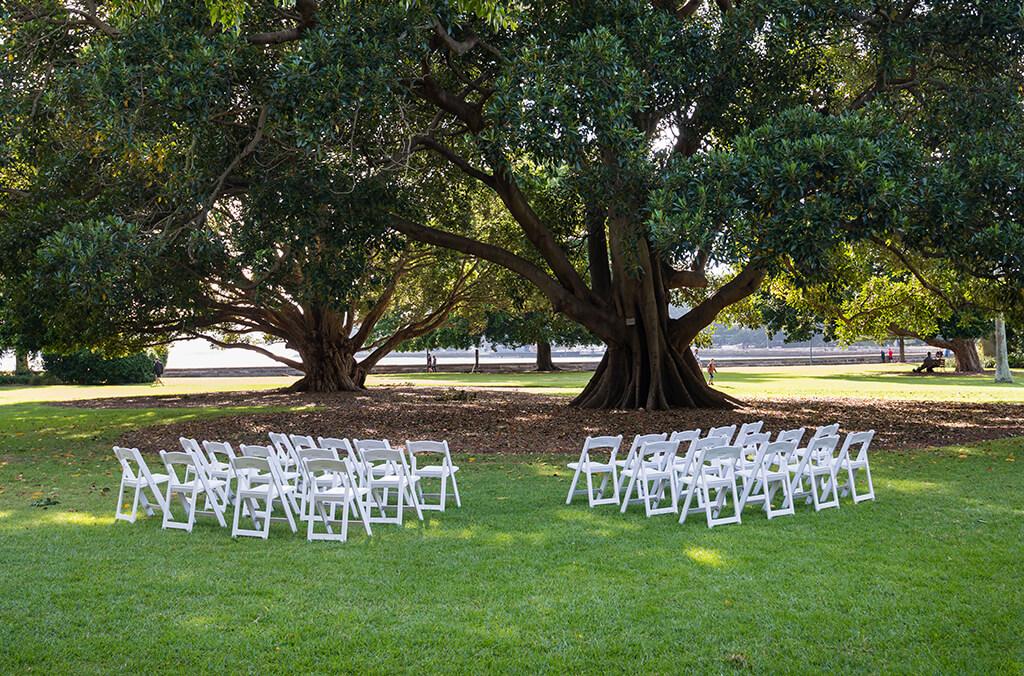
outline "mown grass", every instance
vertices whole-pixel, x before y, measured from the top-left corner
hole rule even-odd
[[[867,365],[838,365],[771,367],[722,367],[716,378],[716,387],[740,398],[788,398],[816,397],[939,401],[1024,402],[1024,372],[1015,372],[1016,382],[1011,384],[996,384],[991,374],[971,375],[920,375],[911,373],[912,366],[901,364],[871,364]],[[382,375],[370,377],[370,384],[405,384],[421,386],[507,388],[539,393],[570,396],[577,394],[591,377],[590,372],[557,372],[553,373],[473,374],[453,373],[433,373]]]
[[[1016,462],[1024,449],[1021,439],[873,458],[878,501],[816,513],[808,507],[771,522],[752,509],[742,525],[708,529],[698,521],[679,526],[671,517],[644,519],[639,512],[563,504],[569,478],[563,458],[458,457],[464,506],[403,527],[377,526],[373,539],[357,533],[348,544],[310,543],[275,523],[269,541],[233,540],[208,517],[191,533],[161,531],[158,518],[131,524],[112,522],[118,474],[108,446],[121,430],[144,424],[172,424],[208,412],[192,409],[90,411],[24,404],[0,407],[0,671],[105,672],[253,671],[450,672],[684,671],[1021,672],[1024,668],[1024,565],[1024,478]],[[60,502],[46,509],[29,506],[41,494]]]

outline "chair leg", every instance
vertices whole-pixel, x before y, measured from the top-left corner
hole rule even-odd
[[[592,474],[589,467],[585,470],[586,477],[587,493],[588,506],[592,508],[594,507],[594,491]]]
[[[447,489],[448,477],[446,473],[442,470],[442,474],[440,490],[440,511],[443,512],[445,511],[447,495]],[[423,502],[421,499],[421,503]]]
[[[580,474],[581,470],[580,467],[577,467],[570,485],[566,501],[566,505],[571,504],[573,497],[574,497]]]
[[[631,497],[636,486],[638,472],[634,471],[630,475],[625,494],[621,503],[620,512],[625,513],[629,504]]]
[[[869,500],[874,500],[875,498],[872,479],[869,465],[866,463],[863,469],[865,473],[866,481],[868,488],[867,492],[855,497],[855,502],[859,502]]]
[[[455,472],[451,472],[452,487],[457,507],[461,507],[461,502],[460,495],[458,490],[456,476]]]
[[[134,523],[137,517],[137,513],[139,502],[141,487],[137,481],[134,493],[131,516],[131,522]]]

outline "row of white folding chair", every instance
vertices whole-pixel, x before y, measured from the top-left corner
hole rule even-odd
[[[354,490],[367,501],[358,506],[361,518],[372,510],[371,497],[379,512],[371,521],[401,524],[405,506],[415,509],[422,520],[422,508],[443,510],[446,501],[447,481],[451,480],[457,506],[461,502],[454,473],[459,469],[452,463],[447,442],[420,441],[406,442],[412,459],[411,465],[400,450],[391,448],[387,440],[356,440],[356,449],[345,439],[321,438],[315,443],[310,436],[273,434],[270,446],[242,445],[242,456],[254,456],[268,460],[270,469],[251,478],[253,482],[272,485],[275,489],[264,496],[270,509],[276,500],[281,503],[290,527],[295,530],[294,514],[303,520],[313,519],[313,513],[307,506],[313,487],[303,462],[307,460],[338,459],[338,450],[344,450],[351,467],[358,468],[353,474],[364,481],[357,481]],[[180,443],[187,454],[193,454],[188,472],[198,475],[200,488],[212,478],[217,480],[217,500],[213,507],[220,520],[228,499],[222,493],[230,494],[234,453],[229,443],[204,441],[205,457],[195,439],[180,438]],[[420,505],[421,498],[435,495],[413,490],[423,477],[441,479],[440,503]],[[440,455],[437,465],[417,466],[417,456],[426,453]],[[394,516],[387,516],[388,494],[393,489],[398,499]],[[207,497],[207,512],[211,506],[209,498],[213,491],[198,492]],[[259,534],[242,532],[235,526],[232,534]],[[236,510],[245,508],[236,497]],[[370,533],[369,522],[364,518],[366,529]],[[189,523],[195,521],[191,509]],[[370,484],[364,491],[363,482]]]
[[[793,512],[793,495],[805,496],[818,509],[838,505],[836,471],[843,468],[849,475],[842,494],[852,493],[856,502],[874,498],[866,450],[874,432],[849,434],[842,450],[837,456],[830,455],[838,440],[825,435],[836,430],[838,425],[818,427],[808,446],[799,453],[797,445],[804,435],[803,428],[780,432],[771,444],[769,434],[761,433],[762,422],[744,424],[735,438],[743,443],[728,445],[736,426],[711,429],[708,437],[700,438],[700,430],[674,433],[666,445],[663,435],[637,435],[626,461],[616,461],[615,456],[621,443],[621,437],[587,437],[578,462],[568,464],[574,473],[567,500],[568,505],[575,495],[586,492],[590,506],[619,502],[619,482],[629,480],[629,485],[620,506],[623,512],[631,501],[643,501],[648,516],[675,511],[681,487],[685,489],[686,504],[680,516],[680,522],[692,511],[705,511],[709,525],[738,522],[743,509],[748,502],[761,502],[769,518]],[[854,475],[857,470],[865,470],[869,493],[857,496]],[[720,515],[728,495],[732,491],[733,516],[723,519]],[[596,449],[609,449],[609,462],[596,461],[590,454]],[[666,485],[673,495],[670,507],[659,507]],[[782,487],[783,503],[778,509],[771,504],[778,487]],[[615,490],[611,499],[602,495],[610,481]],[[587,490],[576,490],[581,475],[586,476]],[[861,445],[856,458],[849,458],[849,449],[856,444]],[[710,489],[718,492],[713,509],[708,498]],[[600,476],[602,481],[595,498],[594,475]],[[683,456],[678,458],[679,443],[689,444]],[[665,470],[671,463],[677,472],[666,478]],[[743,485],[741,495],[734,487],[738,476]],[[689,507],[695,494],[698,499],[698,507]],[[803,478],[812,482],[809,489],[803,488]],[[635,487],[638,498],[632,500]],[[729,449],[714,452],[710,449]]]
[[[456,477],[459,468],[452,461],[447,441],[407,441],[405,449],[394,449],[387,440],[348,439],[319,437],[315,442],[311,436],[271,433],[271,439],[281,456],[291,458],[292,464],[299,466],[298,450],[330,447],[346,454],[363,476],[368,464],[373,467],[379,480],[385,472],[390,475],[378,488],[389,489],[383,484],[396,482],[395,471],[410,475],[406,482],[414,487],[416,495],[410,499],[408,506],[417,508],[418,514],[423,510],[445,511],[449,492],[447,483],[451,482],[451,494],[457,506],[461,506]],[[401,467],[378,457],[368,462],[363,457],[364,451],[394,451],[402,453],[404,462]],[[422,481],[435,478],[440,484],[438,493],[427,494],[423,490]],[[434,463],[423,466],[418,465],[419,458],[427,454],[437,457]],[[437,498],[438,502],[430,502],[427,498]]]

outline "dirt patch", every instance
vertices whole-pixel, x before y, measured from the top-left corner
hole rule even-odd
[[[586,435],[622,434],[629,438],[638,433],[692,429],[763,419],[768,431],[839,422],[845,431],[875,429],[878,434],[873,448],[886,451],[900,451],[1024,435],[1024,405],[951,402],[880,402],[852,399],[797,399],[748,401],[744,407],[735,411],[683,410],[650,412],[634,411],[592,411],[569,408],[567,398],[515,392],[477,391],[467,393],[468,400],[453,400],[452,391],[430,388],[375,388],[367,392],[324,395],[273,392],[225,393],[74,402],[75,407],[151,407],[311,405],[296,412],[232,415],[172,425],[145,428],[124,435],[119,443],[148,451],[177,447],[178,436],[263,444],[269,431],[354,438],[387,438],[397,444],[409,439],[447,439],[455,451],[477,453],[576,453]]]

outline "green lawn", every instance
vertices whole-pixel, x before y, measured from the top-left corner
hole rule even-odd
[[[842,398],[992,401],[1024,402],[1024,371],[1015,372],[1016,383],[1010,384],[995,384],[991,374],[962,376],[946,374],[932,376],[911,374],[912,366],[897,364],[872,364],[868,365],[839,365],[772,367],[723,367],[716,378],[717,387],[740,398],[821,397]],[[580,391],[592,374],[584,372],[562,372],[558,373],[470,374],[444,373],[403,374],[371,376],[370,384],[401,384],[461,387],[511,388],[557,395],[574,395]]]
[[[873,458],[878,501],[819,513],[802,506],[796,516],[768,521],[751,509],[742,525],[708,529],[696,520],[680,527],[673,519],[563,504],[569,478],[563,458],[458,457],[464,506],[403,527],[377,526],[373,539],[358,533],[346,544],[309,542],[276,523],[268,542],[233,539],[205,517],[192,534],[162,531],[158,519],[112,523],[118,472],[108,447],[122,430],[144,424],[173,424],[192,416],[217,413],[198,409],[79,410],[32,404],[0,405],[0,672],[219,671],[632,671],[899,671],[909,673],[1024,672],[1024,646],[1019,638],[1024,619],[1024,477],[1015,461],[1024,454],[1021,440]],[[47,509],[29,506],[44,495],[60,501]]]
[[[244,390],[261,390],[285,387],[296,381],[295,377],[284,376],[276,377],[263,377],[187,378],[165,378],[163,384],[92,386],[68,385],[58,385],[29,387],[12,385],[0,386],[0,405],[14,403],[85,400],[100,397],[127,397],[192,394],[207,392],[218,392]]]

